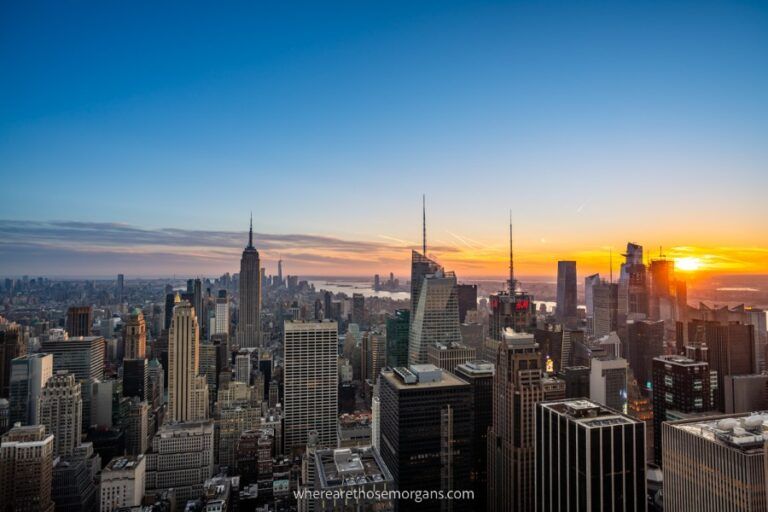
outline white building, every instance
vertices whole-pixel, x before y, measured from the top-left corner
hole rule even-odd
[[[100,512],[109,512],[122,507],[134,507],[140,505],[145,491],[146,481],[146,460],[143,454],[136,457],[117,457],[111,460],[101,473]]]
[[[9,424],[12,425],[17,422],[29,425],[40,424],[40,398],[44,387],[53,374],[53,356],[49,354],[29,354],[11,360],[11,371],[9,388],[11,415]]]
[[[82,406],[81,385],[76,379],[74,375],[65,371],[61,371],[49,379],[42,392],[40,405],[41,413],[41,424],[45,425],[46,433],[54,435],[54,456],[69,456],[73,454],[76,447],[80,445],[80,437],[82,429],[82,420],[83,410]]]
[[[598,404],[603,405],[620,412],[626,412],[627,396],[627,371],[628,365],[625,359],[618,357],[601,357],[592,359],[590,374],[590,399]]]
[[[214,426],[212,420],[165,424],[155,435],[152,440],[152,447],[146,456],[146,494],[173,489],[175,491],[177,507],[183,507],[186,501],[200,496],[205,481],[213,475],[214,465]]]

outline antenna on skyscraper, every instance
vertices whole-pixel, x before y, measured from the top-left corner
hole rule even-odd
[[[513,236],[512,215],[512,211],[510,208],[509,215],[509,285],[508,283],[510,296],[513,296],[516,288],[515,284],[514,271],[513,248]]]
[[[423,255],[426,256],[426,250],[427,252],[426,245],[426,217],[425,198],[425,194],[423,194]]]
[[[249,237],[248,249],[249,248],[253,248],[253,243],[252,238],[253,240],[252,221],[252,212],[251,210],[250,217]]]

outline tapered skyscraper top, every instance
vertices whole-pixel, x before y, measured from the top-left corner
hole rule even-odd
[[[253,243],[253,239],[252,218],[252,211],[251,213],[250,219],[249,236],[249,240],[246,249],[254,249]]]

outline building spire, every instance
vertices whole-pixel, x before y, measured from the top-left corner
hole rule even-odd
[[[427,249],[426,248],[426,217],[425,198],[425,194],[423,194],[423,254],[426,258]]]
[[[514,270],[513,247],[513,233],[512,216],[512,212],[510,208],[509,215],[509,284],[508,282],[510,296],[514,295],[516,286],[516,282],[514,276]]]
[[[253,249],[253,240],[252,219],[252,210],[250,216],[249,238],[247,249]]]

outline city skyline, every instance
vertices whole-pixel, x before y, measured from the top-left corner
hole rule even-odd
[[[37,222],[0,220],[0,264],[6,276],[39,275],[67,278],[110,278],[119,272],[133,278],[167,277],[179,274],[210,276],[237,272],[237,260],[248,238],[248,231],[185,230],[174,228],[144,229],[126,224],[93,222]],[[609,277],[611,266],[617,278],[622,253],[628,241],[646,246],[646,261],[662,257],[675,260],[677,269],[689,278],[723,275],[768,275],[767,247],[655,245],[628,236],[610,245],[569,247],[545,240],[534,240],[525,228],[516,225],[514,243],[516,275],[523,278],[556,278],[558,260],[569,259],[576,260],[580,285],[583,276],[596,273]],[[421,242],[381,236],[377,239],[351,239],[322,234],[283,234],[253,232],[254,244],[262,256],[263,265],[269,274],[277,274],[277,261],[282,260],[293,275],[340,277],[365,277],[392,272],[402,277],[409,273],[410,250],[421,250]],[[428,253],[430,257],[455,270],[459,278],[505,279],[509,263],[509,243],[502,223],[498,237],[488,243],[445,229],[442,235],[432,235],[435,225],[445,225],[445,220],[427,217]],[[421,218],[414,218],[412,224],[414,235],[421,236]]]
[[[111,275],[215,274],[235,270],[249,211],[253,210],[255,241],[269,272],[280,257],[295,273],[317,275],[407,273],[409,249],[420,244],[420,193],[426,193],[429,253],[461,278],[505,276],[507,211],[512,207],[519,275],[555,275],[557,260],[578,260],[580,274],[607,270],[609,248],[618,254],[629,240],[684,260],[685,266],[725,273],[768,274],[765,189],[768,127],[767,10],[759,3],[647,5],[542,5],[448,2],[438,5],[321,7],[195,6],[185,11],[163,6],[53,6],[37,11],[10,4],[2,6],[0,64],[14,72],[0,82],[0,173],[13,182],[13,193],[0,202],[0,266],[4,274]]]

